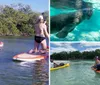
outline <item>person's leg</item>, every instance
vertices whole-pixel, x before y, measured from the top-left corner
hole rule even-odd
[[[39,42],[38,44],[35,40],[34,43],[34,52],[38,52],[39,48]]]
[[[97,70],[100,70],[100,64],[97,65]]]
[[[45,52],[47,48],[46,39],[44,39],[41,43],[42,50],[41,53],[45,53]]]
[[[41,42],[42,50],[46,50],[47,48],[46,39],[45,39]]]
[[[29,53],[33,53],[38,52],[39,47],[39,43],[37,43],[34,39],[34,48],[29,51]]]

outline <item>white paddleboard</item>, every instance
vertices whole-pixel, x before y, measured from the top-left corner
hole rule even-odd
[[[47,58],[46,57],[46,55],[42,55],[34,54],[22,53],[21,54],[15,55],[13,58],[13,60],[18,61],[26,61],[26,62],[39,60]]]

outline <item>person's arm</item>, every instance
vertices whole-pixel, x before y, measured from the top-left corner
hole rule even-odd
[[[54,68],[60,66],[58,64],[54,63]]]
[[[44,25],[44,32],[45,36],[49,39],[49,35],[47,31],[47,27],[48,26]]]

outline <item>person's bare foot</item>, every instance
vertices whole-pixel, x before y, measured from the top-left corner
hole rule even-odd
[[[32,48],[29,52],[30,54],[34,53],[38,52],[34,50]]]
[[[44,50],[40,50],[41,55],[42,54],[45,54],[47,52]]]

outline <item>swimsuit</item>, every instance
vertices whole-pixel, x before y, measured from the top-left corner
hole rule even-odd
[[[45,38],[46,37],[36,36],[35,35],[35,40],[37,43],[41,43]]]
[[[97,64],[96,66],[97,70],[100,70],[100,64]]]

